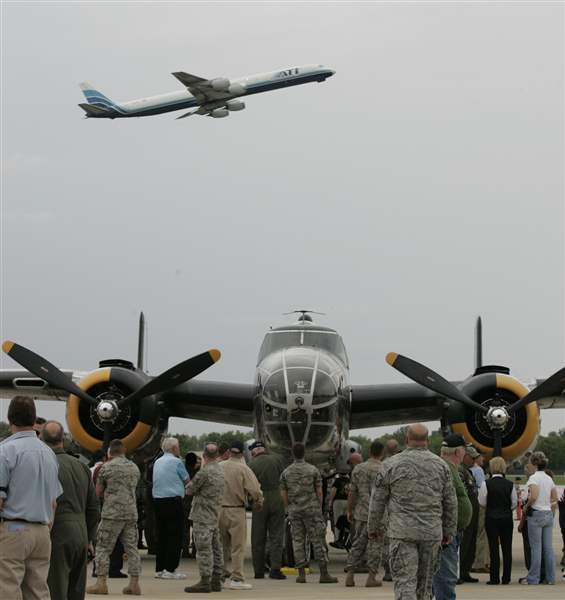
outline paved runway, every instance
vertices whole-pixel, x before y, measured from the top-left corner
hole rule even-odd
[[[356,575],[356,588],[348,588],[344,586],[345,577],[344,570],[346,552],[331,549],[330,558],[330,572],[339,577],[339,584],[321,585],[317,583],[317,573],[308,576],[308,584],[296,584],[292,576],[285,581],[247,579],[253,586],[252,590],[244,591],[222,590],[221,597],[236,600],[261,600],[265,598],[276,600],[296,599],[329,600],[353,599],[360,600],[394,599],[392,583],[384,583],[382,588],[363,588],[366,575],[362,574]],[[549,600],[565,598],[565,580],[561,580],[561,572],[558,566],[556,585],[522,586],[517,583],[518,578],[526,574],[523,558],[521,535],[515,531],[513,545],[513,580],[509,586],[487,586],[484,582],[488,579],[488,575],[476,574],[481,583],[457,585],[457,598],[464,600]],[[196,561],[183,559],[179,570],[187,574],[188,578],[183,581],[154,580],[154,557],[144,555],[142,565],[143,570],[141,581],[143,597],[149,600],[181,598],[215,598],[221,594],[184,594],[184,587],[199,580]],[[105,598],[125,598],[120,592],[128,580],[122,579],[108,579],[110,595]],[[558,527],[554,528],[554,547],[558,561],[561,557],[561,537]],[[249,558],[251,553],[249,548],[244,572],[252,578],[253,571]],[[93,599],[97,596],[86,596]],[[89,584],[93,581],[89,576]],[[128,570],[125,564],[124,571]]]

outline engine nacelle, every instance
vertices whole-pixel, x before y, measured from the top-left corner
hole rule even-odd
[[[508,406],[525,396],[529,391],[522,383],[505,372],[491,372],[477,375],[464,382],[461,387],[462,391],[478,403],[488,407],[497,405]],[[540,430],[540,420],[539,409],[536,403],[532,402],[519,410],[511,416],[502,433],[502,455],[505,460],[510,461],[520,457],[535,446]],[[472,444],[482,453],[489,457],[493,455],[493,444],[492,433],[483,413],[476,412],[472,409],[454,402],[450,407],[448,413],[448,420],[453,431],[462,435],[468,443]]]
[[[210,114],[214,118],[223,118],[228,116],[229,112],[227,108],[219,108],[212,110]]]
[[[358,443],[351,440],[345,440],[342,446],[336,462],[336,468],[337,472],[342,473],[347,473],[351,471],[351,466],[349,463],[349,459],[353,453],[360,452],[360,446]]]
[[[220,78],[216,78],[211,80],[211,86],[214,90],[219,91],[227,91],[230,87],[230,83],[229,79],[221,77]]]
[[[241,95],[245,93],[245,89],[243,85],[238,83],[234,83],[229,86],[229,93],[234,96],[236,96]]]
[[[132,453],[150,440],[155,432],[158,419],[158,411],[155,397],[147,397],[136,403],[120,408],[119,413],[113,424],[113,438],[120,438],[124,443],[128,453]],[[79,387],[97,399],[114,401],[128,395],[139,388],[147,382],[147,377],[141,372],[121,367],[104,367],[92,371],[78,383]],[[66,407],[66,415],[68,427],[73,438],[86,452],[93,453],[102,448],[103,442],[103,426],[95,407],[81,400],[76,395],[70,395]]]
[[[226,103],[226,108],[230,111],[239,111],[245,109],[246,106],[244,102],[239,100],[231,100]]]

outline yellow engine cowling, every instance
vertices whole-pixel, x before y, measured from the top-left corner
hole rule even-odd
[[[520,457],[535,446],[540,430],[540,416],[538,404],[533,402],[516,412],[515,431],[503,434],[502,456],[508,462]],[[528,388],[515,378],[505,373],[486,373],[472,378],[460,386],[468,395],[480,403],[484,403],[485,398],[496,394],[505,399],[510,405],[524,396],[529,392]],[[485,436],[480,435],[480,431],[476,426],[477,419],[482,418],[471,411],[466,409],[457,411],[459,418],[450,418],[450,424],[453,431],[462,435],[466,441],[476,447],[487,459],[491,457],[493,452],[492,444],[485,440]]]
[[[87,409],[84,402],[74,395],[70,395],[66,405],[66,417],[69,430],[74,440],[88,452],[93,453],[102,448],[102,432],[95,431],[87,415]],[[140,387],[145,382],[139,373],[121,368],[108,367],[94,370],[84,377],[78,384],[80,388],[96,397],[98,395],[92,390],[99,390],[117,385],[128,393]],[[124,443],[128,454],[132,453],[138,448],[148,441],[152,433],[154,423],[153,408],[151,399],[144,399],[145,406],[139,411],[135,410],[135,414],[128,412],[131,421],[124,430],[126,434],[121,438]]]

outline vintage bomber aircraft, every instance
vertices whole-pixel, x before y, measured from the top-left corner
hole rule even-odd
[[[508,460],[519,457],[534,445],[539,432],[540,408],[565,407],[565,367],[531,390],[511,375],[506,367],[481,365],[480,319],[477,328],[477,365],[474,373],[463,381],[452,384],[421,364],[394,353],[387,354],[387,361],[415,382],[400,384],[355,385],[349,382],[349,363],[342,337],[333,329],[315,324],[309,311],[299,311],[296,324],[272,328],[265,336],[258,357],[255,383],[246,384],[192,379],[219,359],[219,351],[211,350],[183,362],[153,379],[143,371],[144,321],[141,314],[137,368],[126,360],[104,360],[98,368],[87,374],[60,371],[37,354],[12,342],[3,343],[3,350],[28,371],[0,371],[0,390],[3,394],[27,393],[38,399],[66,399],[68,428],[86,456],[109,444],[111,438],[121,438],[129,451],[140,461],[154,457],[170,416],[181,417],[255,428],[256,437],[265,441],[271,450],[288,457],[293,442],[305,442],[308,459],[324,472],[347,471],[347,458],[358,446],[347,438],[351,429],[440,419],[443,429],[457,432],[487,455],[500,454]]]

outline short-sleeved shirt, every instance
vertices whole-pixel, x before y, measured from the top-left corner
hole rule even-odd
[[[110,460],[103,465],[98,474],[97,485],[101,485],[104,489],[103,506],[101,515],[103,519],[111,519],[124,521],[137,520],[136,489],[140,474],[138,467],[131,461],[124,457],[117,457]]]
[[[539,494],[535,502],[531,505],[534,510],[540,510],[547,511],[551,510],[551,490],[556,487],[552,479],[552,478],[543,471],[536,471],[528,480],[526,485],[530,486],[533,484],[538,486],[539,490]]]
[[[7,519],[21,519],[26,521],[46,524],[53,519],[52,502],[64,492],[58,477],[58,463],[54,452],[37,438],[35,431],[21,431],[9,437],[0,444],[0,497],[4,498],[4,503],[0,515]]]
[[[322,481],[319,470],[315,467],[303,460],[296,460],[282,472],[280,480],[280,489],[288,492],[288,513],[290,517],[301,515],[314,515],[321,511],[320,502],[317,495],[317,489],[321,487]]]
[[[185,493],[185,481],[189,478],[188,473],[182,460],[169,452],[165,452],[160,458],[155,461],[153,468],[153,483],[152,492],[153,498],[158,498],[184,497]]]

